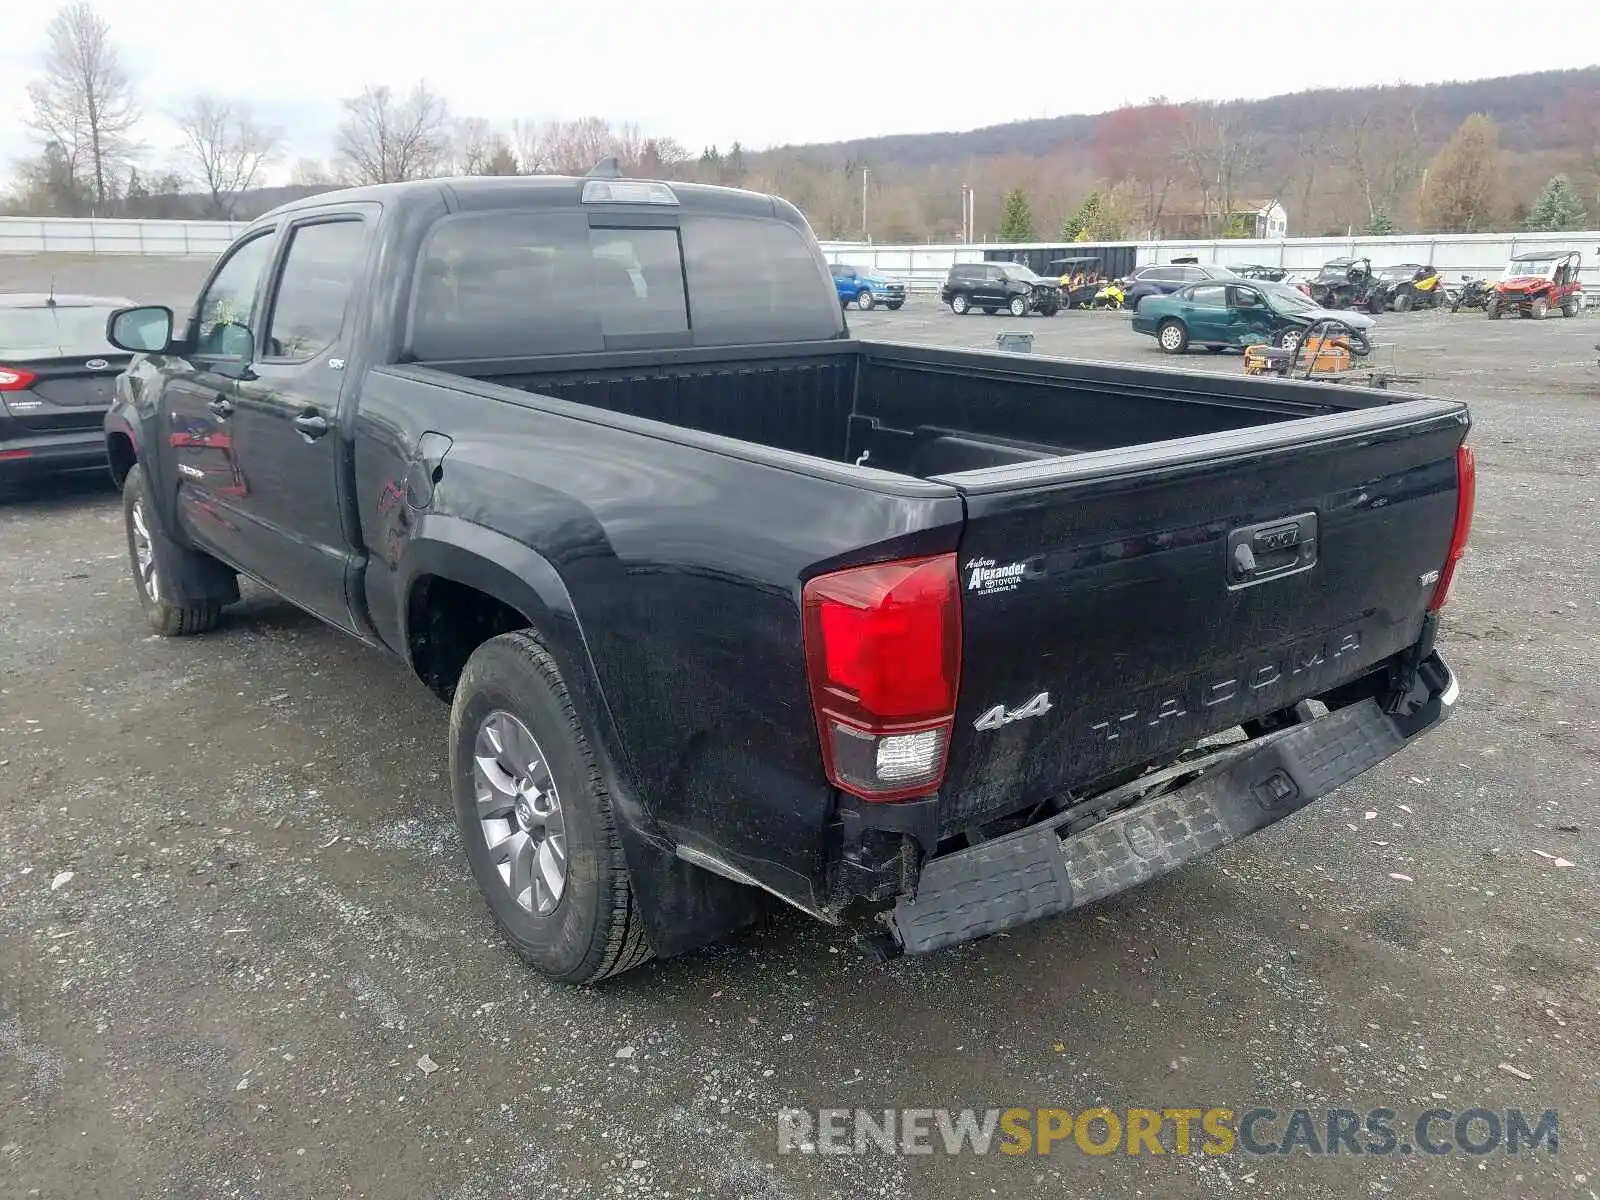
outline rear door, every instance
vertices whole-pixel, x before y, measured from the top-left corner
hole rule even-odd
[[[1465,409],[1442,401],[1420,400],[1130,448],[938,477],[962,490],[969,514],[960,545],[963,624],[960,694],[941,815],[947,828],[1019,808],[1175,753],[1199,738],[1323,692],[1415,641],[1452,538],[1457,490],[1456,450],[1466,433]]]
[[[237,440],[239,467],[250,487],[235,503],[241,522],[241,560],[268,585],[333,624],[353,629],[345,581],[353,550],[344,530],[338,469],[343,440],[337,427],[340,390],[345,379],[343,346],[348,305],[356,279],[362,277],[372,224],[364,210],[321,211],[289,225],[280,236],[283,248],[272,287],[256,358],[236,387],[233,426]]]
[[[1208,283],[1194,286],[1183,294],[1186,305],[1186,314],[1191,342],[1220,343],[1231,341],[1230,326],[1231,314],[1228,305],[1227,286],[1220,284]]]

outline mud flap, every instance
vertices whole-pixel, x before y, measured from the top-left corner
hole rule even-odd
[[[1056,830],[1066,815],[925,863],[914,899],[900,898],[890,916],[891,933],[906,952],[918,953],[977,938],[1044,917],[1063,913],[1147,882],[1290,815],[1381,762],[1447,716],[1458,690],[1442,660],[1436,660],[1447,681],[1432,706],[1435,718],[1405,730],[1370,698],[1266,738],[1215,766],[1190,783],[1134,805],[1077,834],[1063,838]]]

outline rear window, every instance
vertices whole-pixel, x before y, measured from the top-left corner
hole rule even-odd
[[[105,325],[112,308],[58,305],[54,307],[0,308],[0,355],[13,360],[19,359],[120,353],[105,340]]]
[[[823,289],[812,245],[796,230],[778,222],[684,215],[680,228],[590,227],[588,213],[568,211],[479,213],[440,220],[424,246],[412,308],[411,352],[423,361],[596,352],[691,339],[697,346],[836,337],[841,321],[832,288]]]

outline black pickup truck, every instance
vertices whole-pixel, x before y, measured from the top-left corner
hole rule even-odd
[[[581,983],[700,945],[751,919],[771,893],[886,950],[920,951],[994,932],[1126,889],[1290,814],[1398,750],[1445,717],[1459,692],[1433,641],[1468,530],[1475,481],[1467,410],[1457,402],[1320,385],[862,341],[850,337],[825,260],[800,212],[781,199],[737,190],[623,179],[604,164],[587,178],[447,179],[338,191],[284,206],[254,222],[221,258],[185,321],[163,308],[123,309],[108,322],[112,342],[135,353],[105,425],[140,602],[157,632],[178,636],[212,629],[244,574],[353,636],[397,654],[450,708],[450,778],[467,857],[492,913],[517,951],[552,978]]]

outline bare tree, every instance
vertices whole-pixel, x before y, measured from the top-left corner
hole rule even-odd
[[[44,146],[57,145],[75,173],[83,172],[94,207],[102,212],[115,196],[119,178],[131,164],[135,147],[131,135],[140,117],[131,82],[105,21],[86,0],[79,0],[60,9],[48,26],[42,78],[31,82],[28,91],[31,108],[27,123]]]
[[[1373,105],[1365,108],[1333,143],[1334,158],[1346,169],[1369,222],[1380,212],[1394,214],[1401,211],[1417,183],[1423,167],[1422,135],[1416,106],[1382,92]]]
[[[1423,219],[1430,229],[1442,232],[1472,232],[1490,227],[1503,202],[1504,186],[1503,169],[1497,126],[1483,113],[1468,117],[1434,158],[1429,168],[1421,206]]]
[[[183,156],[209,193],[211,215],[232,219],[239,195],[253,186],[263,168],[277,156],[281,147],[281,131],[258,123],[247,105],[235,103],[205,92],[193,96],[174,116],[183,137]]]
[[[322,160],[308,157],[300,157],[291,169],[290,184],[297,186],[332,186],[337,182],[335,174]]]
[[[452,168],[455,173],[465,175],[482,175],[494,150],[495,135],[491,122],[484,117],[462,117],[454,122],[452,141]]]
[[[366,87],[359,96],[343,101],[346,115],[337,133],[337,157],[344,174],[356,183],[383,183],[425,178],[444,173],[449,168],[450,136],[448,107],[443,98],[430,91],[424,82],[418,82],[407,95],[398,98],[388,86]]]

